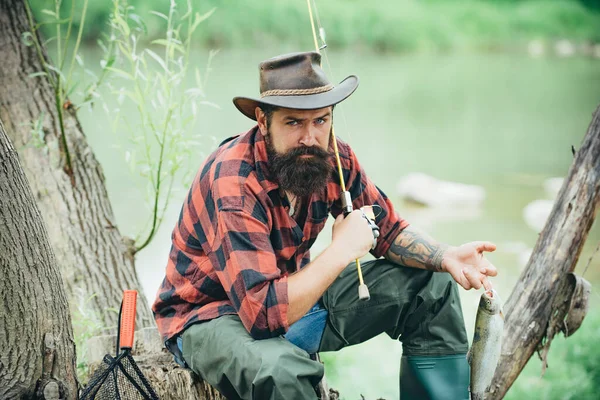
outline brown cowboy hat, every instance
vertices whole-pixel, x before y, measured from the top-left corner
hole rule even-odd
[[[256,121],[255,108],[263,104],[286,108],[299,109],[318,109],[330,106],[338,103],[350,96],[356,90],[359,81],[357,76],[351,75],[335,86],[330,83],[320,66],[321,56],[318,52],[298,52],[279,56],[263,61],[260,65],[260,85],[261,99],[256,99],[245,97],[235,97],[232,102],[243,114]]]

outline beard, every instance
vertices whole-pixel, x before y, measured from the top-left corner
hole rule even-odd
[[[269,131],[265,139],[269,164],[269,168],[273,176],[282,189],[286,190],[297,196],[301,197],[309,195],[323,189],[326,185],[329,178],[333,170],[332,159],[332,154],[325,150],[317,146],[307,147],[304,146],[292,149],[284,153],[278,153],[274,148],[270,139],[272,134]],[[312,155],[303,159],[302,155]]]

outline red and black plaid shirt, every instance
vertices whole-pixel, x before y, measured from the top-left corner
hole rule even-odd
[[[163,340],[168,340],[195,322],[213,319],[226,314],[238,314],[245,327],[254,338],[266,338],[284,334],[288,329],[288,275],[309,263],[311,246],[324,226],[330,212],[335,218],[341,211],[339,177],[336,169],[325,188],[304,201],[296,219],[289,216],[289,203],[281,196],[278,184],[270,179],[265,141],[256,126],[249,131],[223,144],[204,162],[195,178],[172,234],[172,246],[165,276],[152,309]],[[379,204],[383,210],[376,220],[381,232],[377,246],[371,253],[376,257],[384,255],[395,238],[408,224],[395,213],[391,202],[367,177],[349,146],[341,141],[337,141],[345,181],[355,208],[365,205]]]

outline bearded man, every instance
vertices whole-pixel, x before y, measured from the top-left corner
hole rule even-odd
[[[278,56],[260,63],[260,99],[236,97],[233,104],[246,116],[258,122],[250,131],[224,141],[206,160],[195,177],[172,235],[172,246],[164,280],[160,288],[153,309],[160,332],[177,361],[190,368],[229,399],[316,399],[315,387],[324,375],[323,365],[308,355],[316,352],[333,351],[365,341],[383,332],[403,343],[400,380],[401,399],[468,399],[469,370],[466,358],[468,345],[456,282],[466,289],[491,288],[487,277],[497,275],[496,269],[482,254],[496,248],[489,242],[475,242],[456,247],[441,244],[415,229],[397,214],[390,200],[368,177],[348,144],[337,140],[342,174],[355,211],[345,213],[340,198],[339,171],[335,168],[332,133],[333,106],[350,96],[358,86],[358,77],[350,76],[335,87],[327,79],[320,66],[320,54],[311,52]],[[309,250],[330,214],[335,218],[332,243],[312,261]],[[353,261],[370,251],[377,259],[363,264],[362,273],[372,296],[368,302],[357,297],[357,275]],[[380,233],[375,245],[372,227],[358,208],[371,204],[382,208],[375,221]]]

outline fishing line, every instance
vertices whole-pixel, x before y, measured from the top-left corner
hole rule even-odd
[[[321,22],[317,5],[316,0],[310,0],[313,4],[316,19],[319,30],[319,35],[323,44],[320,50],[325,50],[323,52],[329,75],[331,79],[337,82],[338,81],[334,79],[335,75],[332,68],[328,55],[326,39],[326,32]],[[348,124],[344,110],[344,107],[341,103],[335,106],[340,109],[340,113],[342,118],[344,127],[344,131],[348,137],[348,142],[352,141],[352,135],[348,128]],[[313,36],[315,41],[315,45],[318,46],[316,43],[316,33],[313,27]],[[312,21],[312,15],[311,17],[311,23]]]
[[[598,252],[600,249],[600,241],[594,252],[589,259],[587,264],[583,272],[582,277],[584,277],[587,271],[590,264],[591,264],[592,260]]]
[[[331,134],[333,138],[333,144],[341,189],[341,198],[343,210],[345,213],[349,213],[353,210],[351,196],[346,189],[337,143],[337,138],[335,132],[333,120],[332,119]],[[360,261],[357,257],[355,261],[359,280],[359,286],[358,290],[360,300],[370,300],[370,295],[368,289],[364,282]],[[307,0],[307,3],[315,47],[315,51],[321,55],[321,49],[327,48],[326,44],[321,48],[319,48],[312,9],[311,0]],[[324,37],[324,30],[321,25],[320,31]],[[327,61],[327,54],[325,54],[326,59]]]
[[[340,185],[343,192],[347,191],[346,190],[341,163],[339,156],[339,153],[337,145],[337,136],[336,138],[333,122],[332,123],[331,131],[332,131],[334,151],[340,180]],[[321,54],[320,47],[319,49],[312,10],[311,0],[307,0],[307,3],[311,25],[314,42],[316,52]],[[361,283],[362,281],[362,274],[361,276]]]
[[[592,293],[594,293],[600,300],[600,294],[597,289],[593,286],[592,287]]]

